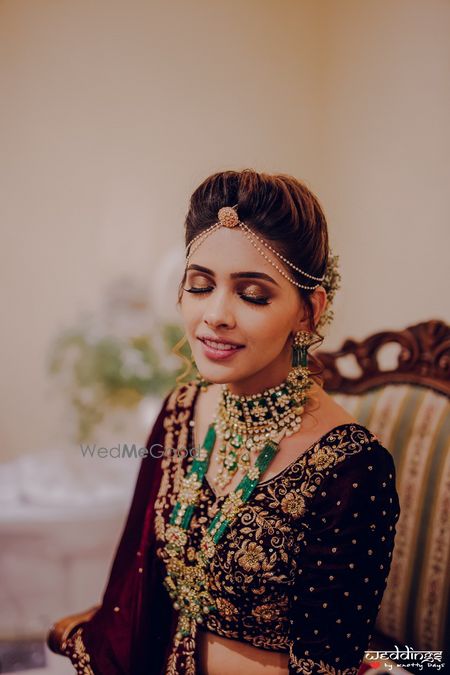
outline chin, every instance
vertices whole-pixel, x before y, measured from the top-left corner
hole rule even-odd
[[[220,367],[205,367],[199,366],[197,369],[201,377],[210,382],[216,384],[222,384],[227,383],[233,379],[232,372]]]
[[[229,384],[229,385],[245,381],[254,374],[235,370],[231,368],[220,367],[216,368],[212,367],[198,368],[200,374],[204,379],[213,384]]]
[[[197,369],[201,377],[214,384],[225,384],[239,380],[246,376],[236,370],[231,364],[227,366],[219,364],[204,363],[204,359],[195,360],[197,365]]]

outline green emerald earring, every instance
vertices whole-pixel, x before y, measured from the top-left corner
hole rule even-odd
[[[294,336],[292,347],[292,354],[291,363],[292,367],[287,379],[295,386],[298,386],[304,389],[309,389],[312,385],[312,381],[310,377],[310,371],[308,367],[308,349],[314,341],[314,337],[312,333],[305,331],[297,331]]]
[[[309,346],[312,344],[313,340],[312,334],[305,331],[299,331],[295,333],[293,345],[292,356],[292,367],[302,366],[307,367],[307,355]]]

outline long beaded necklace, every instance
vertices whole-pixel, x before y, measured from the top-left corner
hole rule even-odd
[[[183,636],[195,635],[196,624],[203,622],[204,616],[216,608],[208,590],[206,567],[209,561],[214,555],[217,544],[224,534],[227,528],[257,486],[261,475],[265,472],[278,450],[278,444],[286,430],[279,432],[277,442],[268,439],[256,460],[254,466],[249,469],[234,491],[228,495],[219,511],[215,515],[204,534],[196,555],[196,565],[185,565],[183,552],[187,542],[187,534],[203,479],[208,467],[211,452],[214,446],[216,434],[213,422],[208,428],[203,445],[182,482],[178,500],[173,509],[165,533],[166,544],[165,548],[168,554],[167,575],[164,580],[164,584],[174,602],[174,608],[180,612],[176,636],[180,640]]]
[[[197,624],[203,623],[205,616],[216,609],[213,599],[208,589],[207,565],[214,555],[218,543],[234,518],[248,500],[279,449],[279,443],[283,436],[291,434],[300,427],[303,405],[306,401],[305,393],[312,383],[307,369],[297,363],[296,378],[289,378],[280,385],[252,397],[234,397],[225,386],[222,391],[223,397],[215,419],[209,426],[202,445],[182,481],[177,501],[171,513],[165,533],[165,550],[168,556],[167,571],[164,584],[173,602],[174,609],[179,610],[178,624],[175,637],[178,642],[185,637],[195,638]],[[238,457],[232,457],[225,471],[234,474],[239,466],[246,466],[246,472],[234,491],[230,492],[203,534],[194,564],[186,565],[184,561],[184,550],[188,541],[187,533],[194,512],[216,439],[216,427],[220,428],[225,441],[230,440],[232,449],[256,447],[259,452],[252,467],[247,459],[240,463]],[[255,422],[250,427],[251,431],[257,428],[258,432],[252,439],[253,445],[249,446],[248,442],[251,437],[244,423]],[[232,413],[224,417],[224,413],[231,409]]]

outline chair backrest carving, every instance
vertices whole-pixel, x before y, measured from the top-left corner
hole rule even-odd
[[[348,338],[338,351],[318,351],[317,355],[324,366],[324,387],[327,391],[354,394],[362,393],[380,385],[398,383],[417,384],[431,388],[450,397],[450,326],[439,320],[428,320],[408,327],[399,331],[385,331],[374,334],[360,341]],[[390,369],[382,369],[378,357],[385,345],[396,343],[399,347],[397,363]],[[349,356],[353,356],[360,371],[356,377],[351,377],[342,373],[339,367],[339,360]]]

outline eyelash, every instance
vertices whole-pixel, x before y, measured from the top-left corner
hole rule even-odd
[[[269,302],[269,298],[262,296],[258,298],[249,298],[251,297],[244,294],[239,294],[240,297],[247,302],[258,305],[266,305],[270,304]],[[210,292],[212,289],[209,287],[202,289],[192,287],[190,288],[184,288],[185,291],[194,294],[202,294]]]

